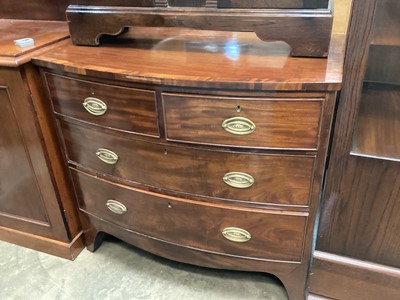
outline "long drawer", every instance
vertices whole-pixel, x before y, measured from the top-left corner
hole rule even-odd
[[[174,146],[160,143],[141,141],[108,134],[96,128],[80,126],[66,122],[60,124],[69,161],[97,171],[132,181],[166,189],[191,194],[243,201],[308,206],[315,157],[310,156],[274,155],[243,153],[227,151],[214,151],[191,147]]]
[[[67,116],[86,122],[106,127],[124,131],[158,137],[159,136],[157,110],[156,109],[156,97],[154,91],[143,90],[110,85],[75,79],[48,73],[44,73],[55,112]]]
[[[324,100],[320,98],[302,99],[275,99],[271,98],[267,99],[204,96],[164,93],[162,95],[167,139],[177,141],[206,144],[277,149],[305,149],[316,150],[318,146],[320,123]]]
[[[137,190],[102,180],[72,169],[73,179],[80,207],[84,211],[115,224],[143,234],[181,245],[231,255],[263,259],[300,262],[302,255],[307,213],[293,213],[289,214],[267,211],[232,208],[220,205],[209,205]]]

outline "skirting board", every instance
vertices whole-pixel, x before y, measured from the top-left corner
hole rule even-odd
[[[377,264],[319,251],[315,251],[313,261],[310,277],[310,293],[335,299],[346,300],[350,300],[361,299],[366,300],[399,299],[400,291],[400,269]]]
[[[51,239],[42,237],[8,228],[0,227],[0,240],[21,246],[46,253],[71,260],[74,260],[85,247],[82,231],[69,243],[66,243]]]

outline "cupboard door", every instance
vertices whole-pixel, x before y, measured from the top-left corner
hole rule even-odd
[[[61,241],[68,241],[68,239],[55,190],[51,179],[39,130],[35,118],[35,114],[31,99],[25,88],[24,82],[18,69],[0,68],[0,75],[0,171],[0,226],[50,238],[55,238]]]
[[[371,40],[369,46],[369,51],[359,108],[352,143],[352,154],[356,155],[397,161],[400,160],[400,29],[400,6],[397,0],[385,0],[378,3],[375,15]]]
[[[370,16],[367,24],[360,24],[358,30],[350,32],[348,55],[346,65],[347,79],[341,93],[329,167],[327,175],[326,186],[317,243],[317,250],[381,264],[400,269],[400,259],[398,254],[400,250],[400,225],[398,216],[400,212],[400,76],[399,68],[400,58],[400,6],[397,0],[383,0],[375,2],[368,2]],[[366,2],[361,2],[360,9],[364,10]],[[359,49],[363,49],[363,53],[356,53]]]

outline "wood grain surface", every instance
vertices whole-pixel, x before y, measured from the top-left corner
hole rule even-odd
[[[361,101],[354,131],[352,149],[352,153],[355,154],[387,159],[400,160],[400,139],[399,135],[400,125],[400,102],[398,101],[400,97],[400,87],[394,85],[369,83],[364,85]]]
[[[288,57],[290,50],[284,43],[262,43],[251,33],[234,33],[211,31],[197,31],[186,29],[179,29],[161,28],[156,30],[149,28],[136,28],[117,39],[111,39],[103,42],[101,47],[78,47],[71,45],[66,46],[40,56],[35,60],[35,64],[55,70],[109,79],[115,79],[125,81],[189,87],[240,90],[249,90],[280,91],[284,90],[307,91],[314,91],[337,90],[340,86],[343,55],[342,48],[342,37],[337,35],[333,46],[339,47],[332,50],[332,58],[324,59],[296,58]]]
[[[7,126],[0,126],[0,160],[2,177],[1,178],[0,209],[1,213],[4,214],[33,219],[45,225],[49,222],[43,204],[43,199],[36,181],[34,171],[31,167],[30,158],[25,148],[24,138],[18,123],[18,117],[14,114],[13,103],[14,99],[10,95],[7,87],[2,86],[0,89],[0,99],[2,108],[0,111],[0,119],[2,124]],[[0,70],[0,76],[8,75],[9,80],[21,84],[21,79],[16,71],[7,75],[4,70]],[[30,196],[30,202],[25,200],[28,193]]]
[[[312,177],[315,160],[314,156],[269,155],[251,154],[226,151],[211,151],[195,148],[176,146],[171,144],[147,142],[110,135],[101,130],[79,126],[65,122],[61,122],[60,126],[63,136],[68,158],[72,164],[78,164],[85,167],[131,181],[160,188],[184,193],[192,195],[203,195],[231,200],[267,203],[299,205],[308,206],[309,198]],[[247,189],[239,189],[228,186],[223,180],[224,175],[230,172],[243,172],[251,175],[256,182]],[[116,165],[109,165],[99,160],[95,153],[98,148],[105,148],[115,152],[120,157]]]
[[[48,73],[45,73],[46,82],[55,112],[93,124],[117,130],[159,137],[158,120],[156,106],[155,91],[134,89],[119,86],[107,85],[94,82],[78,80],[73,79]],[[86,111],[82,104],[87,97],[92,97],[102,100],[107,106],[107,110],[105,114],[101,116],[95,116]]]
[[[210,97],[210,96],[162,93],[167,140],[184,141],[195,143],[261,148],[280,149],[299,149],[316,150],[318,146],[320,123],[324,99],[318,98],[313,99],[301,98],[286,99],[274,98],[267,99],[259,98]],[[255,124],[255,131],[250,134],[242,135],[236,135],[224,130],[221,123],[233,117],[239,117],[248,119]]]
[[[311,287],[314,293],[321,294],[328,294],[333,299],[341,299],[345,300],[362,299],[368,300],[383,299],[397,299],[399,294],[399,287],[400,273],[399,269],[394,268],[365,261],[318,251],[316,251],[314,257],[313,267],[311,275]]]
[[[388,276],[384,268],[400,268],[400,262],[398,254],[400,247],[399,231],[400,195],[399,163],[381,158],[375,154],[393,152],[394,131],[396,104],[392,94],[394,86],[385,86],[375,83],[364,84],[364,79],[370,45],[375,43],[374,22],[380,19],[381,9],[386,10],[382,14],[388,17],[384,22],[396,20],[400,21],[399,14],[392,14],[399,5],[391,1],[357,1],[354,4],[345,64],[344,83],[339,102],[325,191],[317,239],[316,248],[320,253],[327,253],[322,260],[317,257],[316,264],[311,271],[316,276],[311,278],[310,290],[324,296],[343,299],[394,299],[393,294],[399,294],[400,281],[398,276]],[[376,151],[377,153],[363,158],[364,152]],[[330,255],[340,257],[337,259],[329,259]],[[390,26],[384,36],[390,35]],[[389,130],[388,134],[383,133],[384,128]],[[357,134],[353,139],[354,128]],[[359,152],[352,151],[354,146]],[[367,94],[363,93],[363,85]],[[352,259],[357,262],[347,262]],[[388,105],[386,110],[383,105]]]
[[[205,30],[214,30],[236,32],[254,32],[262,41],[284,41],[291,47],[290,55],[301,57],[324,57],[328,55],[333,16],[331,8],[303,9],[292,10],[283,8],[267,9],[258,8],[247,2],[251,7],[242,7],[238,9],[220,8],[215,1],[198,9],[199,3],[195,4],[194,7],[165,6],[165,1],[153,8],[130,5],[125,7],[113,6],[113,0],[102,6],[69,5],[66,12],[72,40],[75,45],[99,45],[101,36],[105,34],[110,35],[118,35],[127,27],[133,27],[132,31],[139,27],[180,27]]]
[[[246,209],[233,209],[226,206],[214,206],[151,193],[146,193],[136,189],[131,189],[89,176],[80,172],[72,171],[77,194],[81,209],[112,223],[149,236],[190,247],[231,255],[273,260],[295,261],[300,262],[302,254],[305,226],[307,218],[305,213],[287,215],[271,211],[254,211]],[[226,227],[234,227],[243,229],[251,233],[251,239],[247,242],[238,243],[227,240],[221,233]],[[127,212],[122,215],[115,214],[107,208],[106,203],[109,199],[115,200],[126,206]]]
[[[0,226],[6,227],[40,236],[65,242],[69,242],[67,232],[61,211],[58,205],[58,192],[53,183],[47,153],[42,144],[42,135],[35,116],[34,107],[30,95],[27,91],[23,75],[18,68],[0,68],[0,99],[2,106],[0,117],[2,125],[0,131],[0,178],[0,212]],[[26,200],[29,194],[29,201]]]
[[[46,21],[16,20],[0,19],[0,66],[5,66],[16,67],[30,60],[35,55],[37,55],[49,50],[53,47],[56,42],[66,39],[69,34],[66,22]],[[33,38],[35,45],[30,47],[21,48],[14,45],[14,40],[23,38]]]

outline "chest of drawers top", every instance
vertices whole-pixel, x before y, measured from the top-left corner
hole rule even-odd
[[[101,47],[78,47],[69,43],[58,49],[40,56],[34,60],[37,65],[57,71],[92,76],[98,78],[130,82],[168,86],[205,88],[210,89],[221,89],[239,91],[336,91],[340,89],[342,77],[343,52],[345,37],[341,32],[332,36],[330,55],[328,58],[298,58],[290,57],[290,47],[283,43],[277,42],[269,43],[261,42],[253,33],[240,33],[192,30],[175,28],[136,28],[121,36],[103,41]]]

